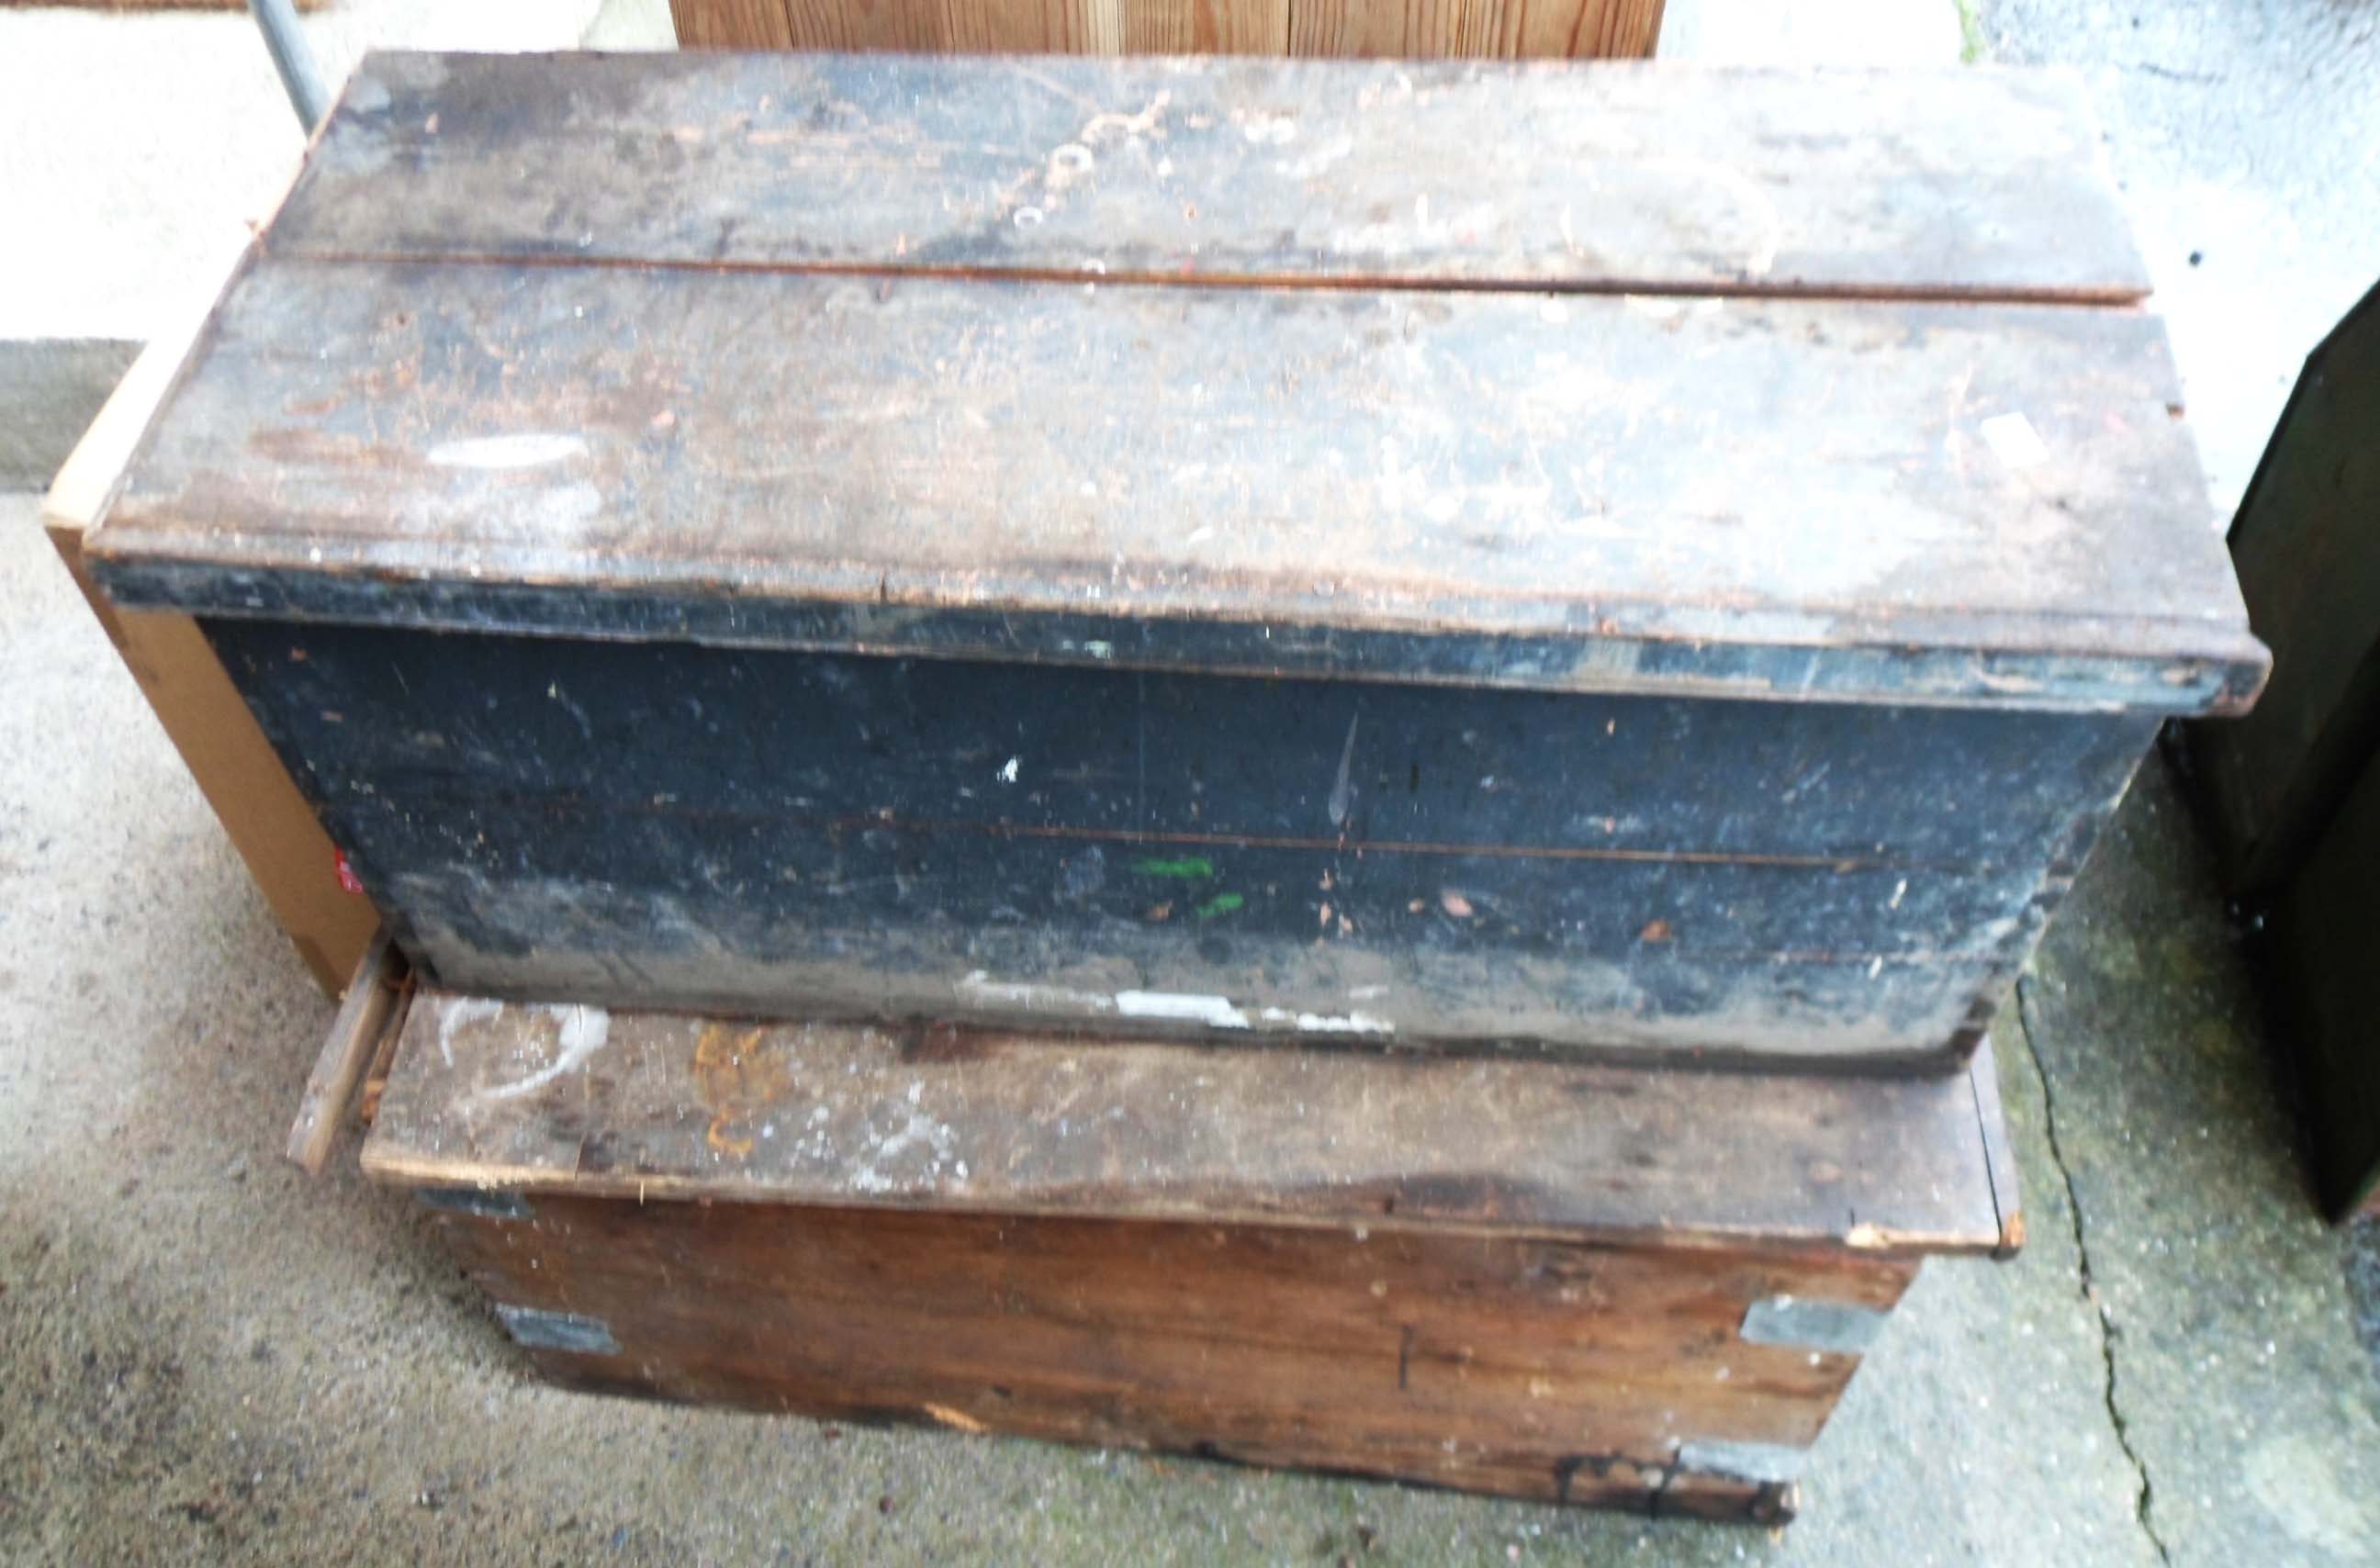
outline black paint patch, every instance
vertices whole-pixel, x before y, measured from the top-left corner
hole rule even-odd
[[[412,953],[448,985],[579,1000],[785,1012],[815,1000],[790,988],[828,968],[857,977],[859,1011],[1052,1025],[1135,1023],[1117,993],[1188,993],[1245,1015],[1250,1030],[1297,1030],[1301,1014],[1363,1037],[1779,1050],[1957,1053],[2034,938],[2146,743],[2151,717],[1560,694],[225,621],[208,626],[225,664]]]

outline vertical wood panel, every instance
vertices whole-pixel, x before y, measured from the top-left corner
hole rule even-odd
[[[789,18],[787,0],[670,0],[675,31],[682,48],[793,48],[796,43]]]
[[[686,48],[901,50],[933,53],[1232,54],[1398,58],[1473,57],[1645,57],[1653,54],[1664,0],[671,0],[679,39]]]
[[[1132,0],[1126,6],[1123,51],[1129,54],[1285,55],[1289,50],[1292,8],[1289,0]]]

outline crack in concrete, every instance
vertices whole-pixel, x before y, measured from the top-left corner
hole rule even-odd
[[[2145,1462],[2131,1443],[2128,1421],[2119,1404],[2117,1390],[2118,1370],[2115,1345],[2118,1331],[2097,1294],[2079,1194],[2060,1141],[2056,1092],[2034,1039],[2032,976],[2026,975],[2016,983],[2016,1024],[2043,1095],[2046,1140],[2066,1192],[2071,1231],[2078,1259],[2079,1290],[2098,1325],[2103,1371],[2102,1400],[2118,1445],[2136,1477],[2135,1519],[2161,1563],[2172,1562],[2169,1550],[2159,1535],[2153,1519],[2154,1488]]]

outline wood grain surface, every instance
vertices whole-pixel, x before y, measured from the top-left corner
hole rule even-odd
[[[1531,6],[1493,0],[671,0],[678,42],[684,49],[900,50],[930,53],[1283,55],[1330,56],[1630,58],[1653,55],[1662,15],[1662,0],[1572,0]]]
[[[972,1031],[749,1023],[422,992],[416,1000],[363,1161],[373,1178],[407,1185],[735,1202],[1254,1223],[1718,1246],[1814,1246],[1864,1255],[1993,1251],[2005,1232],[1970,1077],[1882,1081],[1627,1069],[1539,1061],[1190,1046]]]
[[[624,605],[655,633],[1013,657],[1432,678],[1529,686],[2189,711],[2243,702],[2265,669],[2206,509],[2161,327],[2131,312],[1989,306],[1052,286],[1002,281],[789,276],[763,273],[267,258],[231,293],[91,547],[118,595],[208,609],[489,629],[591,630]],[[770,604],[837,605],[869,622],[771,628]],[[1994,444],[2014,422],[2035,446],[2013,460]]]
[[[266,241],[275,255],[537,260],[1233,282],[2131,301],[2148,289],[2080,83],[2065,73],[1974,68],[1895,72],[1202,59],[972,59],[815,55],[473,55],[380,53],[362,62]]]
[[[1918,1267],[1914,1258],[1769,1250],[1657,1250],[1416,1232],[917,1212],[558,1196],[492,1206],[463,1193],[431,1192],[441,1231],[545,1376],[571,1387],[844,1420],[899,1421],[1384,1478],[1554,1502],[1775,1525],[1791,1517],[1799,1466],[1861,1359],[1844,1347],[1757,1342],[1742,1331],[1755,1305],[1787,1299],[1869,1319],[1892,1307]]]

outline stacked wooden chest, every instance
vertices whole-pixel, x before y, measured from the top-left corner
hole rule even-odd
[[[1992,1014],[2164,717],[2243,707],[2265,666],[2211,529],[2159,328],[2071,85],[2029,75],[1829,79],[1517,67],[716,56],[521,59],[382,55],[367,62],[167,397],[87,553],[118,602],[193,614],[422,978],[367,1166],[432,1192],[523,1340],[576,1381],[1306,1463],[1519,1493],[1774,1513],[1870,1322],[1925,1252],[2010,1246],[2016,1214],[1979,1045]],[[643,1256],[701,1257],[707,1298],[654,1315]],[[1304,1392],[1246,1394],[1269,1355]],[[1916,1074],[1815,1080],[1707,1068]],[[847,1357],[792,1348],[834,1321]]]

